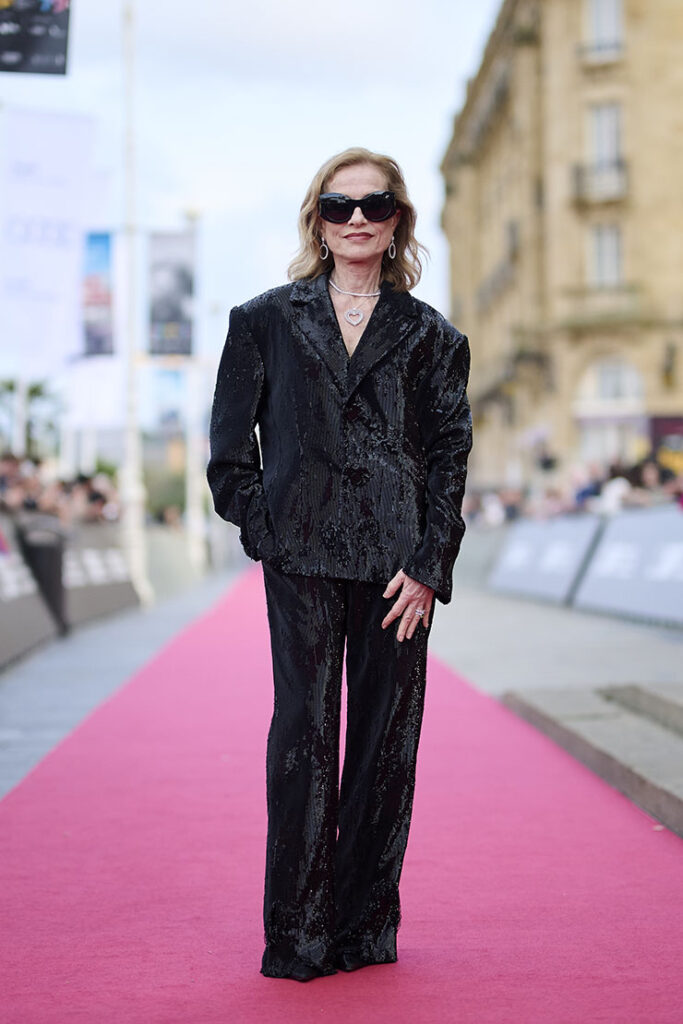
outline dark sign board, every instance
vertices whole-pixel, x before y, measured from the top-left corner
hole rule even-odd
[[[194,236],[191,231],[183,232],[159,232],[151,234],[149,241],[150,344],[149,350],[152,355],[192,355],[194,291]]]
[[[70,0],[0,0],[0,71],[43,74],[66,74]]]

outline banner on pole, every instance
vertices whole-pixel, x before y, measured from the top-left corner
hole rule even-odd
[[[82,353],[81,328],[81,294],[83,271],[83,238],[91,178],[91,156],[94,122],[89,116],[7,108],[0,119],[2,142],[0,146],[0,318],[4,341],[0,351],[0,375],[42,379],[60,370],[66,362]]]
[[[152,233],[149,239],[150,353],[156,355],[192,355],[194,300],[194,235],[192,231],[179,233]]]
[[[112,277],[112,237],[110,233],[92,232],[85,235],[85,249],[83,291],[83,335],[85,356],[108,355],[113,354]]]
[[[0,71],[42,74],[66,74],[70,0],[0,0]]]

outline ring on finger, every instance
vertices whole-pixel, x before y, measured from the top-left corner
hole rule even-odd
[[[423,608],[419,608],[415,610],[414,615],[418,617],[422,617],[425,613],[425,609]]]

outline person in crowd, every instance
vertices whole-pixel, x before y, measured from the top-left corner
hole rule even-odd
[[[64,480],[44,472],[44,466],[39,460],[21,459],[5,451],[0,462],[0,511],[13,515],[32,513],[55,516],[65,525],[81,522],[92,523],[117,521],[120,512],[118,496],[114,484],[106,474],[100,473],[93,476],[81,473],[73,480]]]
[[[396,961],[400,912],[399,883],[412,812],[417,752],[424,704],[427,647],[435,597],[446,605],[452,597],[452,570],[466,528],[461,513],[473,427],[466,390],[470,360],[468,339],[438,312],[410,294],[421,272],[420,248],[414,234],[416,215],[399,165],[389,157],[356,147],[333,157],[320,168],[306,192],[299,218],[301,249],[289,269],[290,281],[234,308],[217,378],[211,419],[208,476],[217,514],[239,526],[245,553],[262,562],[273,658],[274,709],[268,737],[266,775],[268,822],[263,913],[265,944],[260,971],[268,977],[302,980]],[[345,644],[348,705],[344,766],[339,789],[339,738],[342,667]]]

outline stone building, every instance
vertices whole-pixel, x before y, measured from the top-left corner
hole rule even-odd
[[[481,487],[569,481],[576,464],[638,461],[653,447],[661,449],[661,461],[683,467],[683,0],[504,0],[475,76],[468,83],[465,103],[455,119],[453,134],[442,163],[446,196],[442,222],[451,252],[451,319],[470,338],[472,357],[470,389],[475,431],[470,480]]]

